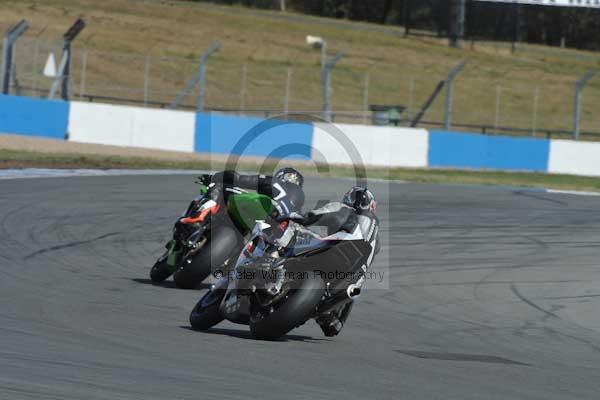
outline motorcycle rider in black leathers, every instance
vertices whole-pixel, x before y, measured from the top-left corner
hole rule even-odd
[[[304,203],[305,196],[302,188],[304,181],[302,174],[294,168],[287,167],[279,170],[272,176],[258,175],[242,175],[234,171],[223,171],[212,175],[204,175],[203,178],[226,187],[236,187],[255,190],[274,199],[273,205],[277,208],[279,215],[288,215],[293,212],[297,221],[306,227],[317,226],[327,228],[326,236],[341,231],[352,233],[359,227],[363,238],[371,244],[372,251],[353,284],[360,289],[365,281],[365,275],[380,247],[378,234],[379,220],[376,215],[376,201],[374,195],[365,187],[354,187],[345,194],[342,202],[331,202],[304,215],[299,214]],[[335,336],[339,334],[353,307],[352,301],[319,316],[316,320],[326,336]]]
[[[360,289],[365,283],[365,274],[372,263],[374,256],[380,251],[380,246],[378,234],[379,226],[379,220],[376,215],[376,201],[372,193],[364,187],[353,187],[344,195],[342,203],[336,202],[329,203],[322,207],[309,212],[303,222],[305,226],[317,225],[327,227],[327,236],[342,230],[352,234],[357,228],[361,231],[363,238],[371,244],[372,250],[365,264],[361,267],[361,271],[351,284]],[[339,334],[353,307],[353,301],[352,301],[319,316],[316,320],[326,336],[335,336]]]

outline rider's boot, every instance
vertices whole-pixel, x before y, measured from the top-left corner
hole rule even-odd
[[[337,309],[323,314],[319,316],[316,320],[326,337],[331,337],[336,336],[340,333],[347,318],[353,306],[353,301],[348,303]]]

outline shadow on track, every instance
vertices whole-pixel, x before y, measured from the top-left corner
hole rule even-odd
[[[160,282],[154,282],[150,279],[144,278],[130,278],[133,282],[144,284],[161,287],[173,289],[179,289],[172,280]],[[194,290],[210,289],[211,284],[205,283],[200,283]],[[180,289],[183,290],[185,289]]]
[[[241,330],[222,328],[211,328],[205,331],[195,331],[189,326],[180,326],[180,328],[189,330],[195,332],[199,334],[205,334],[224,335],[237,338],[244,339],[248,339],[256,341],[261,341],[254,338],[249,331],[245,330]],[[327,342],[331,339],[315,338],[309,336],[301,335],[289,335],[289,334],[275,341],[276,342],[281,342],[294,341],[312,343],[323,342],[323,341]]]

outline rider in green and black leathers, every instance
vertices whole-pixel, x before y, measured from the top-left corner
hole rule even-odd
[[[299,213],[304,203],[305,196],[302,188],[304,181],[302,174],[294,168],[287,167],[279,170],[272,176],[260,175],[242,175],[234,171],[224,171],[216,173],[213,176],[205,175],[211,182],[221,184],[227,187],[238,187],[244,189],[251,189],[255,190],[259,193],[270,197],[276,201],[273,205],[278,208],[278,214],[284,216],[294,212]]]

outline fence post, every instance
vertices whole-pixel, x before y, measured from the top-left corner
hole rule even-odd
[[[445,81],[445,85],[447,86],[446,91],[445,109],[444,128],[446,130],[450,130],[452,121],[452,89],[454,80],[459,73],[463,70],[465,65],[466,65],[466,61],[464,61],[450,71]]]
[[[286,118],[287,119],[289,111],[289,107],[290,93],[291,86],[292,68],[288,66],[287,70],[286,83],[285,88],[284,109],[284,114]]]
[[[322,117],[326,122],[331,122],[331,114],[329,101],[330,91],[330,87],[331,73],[336,64],[343,56],[343,54],[339,52],[334,56],[324,65],[323,70],[322,76],[323,90],[323,112]]]
[[[574,107],[573,118],[573,140],[579,140],[580,128],[581,100],[582,94],[583,89],[589,80],[592,79],[596,72],[595,70],[589,70],[576,82],[575,87]]]
[[[202,55],[200,65],[199,85],[200,87],[199,94],[197,100],[197,112],[203,112],[204,110],[206,83],[205,77],[206,71],[206,63],[209,57],[215,52],[219,50],[220,44],[216,42]]]
[[[368,108],[369,98],[370,73],[368,70],[365,74],[364,82],[363,103],[363,124],[366,125],[367,123]]]
[[[409,81],[409,100],[408,105],[407,118],[409,122],[409,126],[412,122],[412,121],[414,110],[414,81],[414,77],[411,77]]]
[[[13,46],[16,41],[29,27],[29,22],[22,20],[19,23],[11,27],[6,33],[3,40],[2,75],[2,94],[9,94],[10,89],[11,71],[13,67]]]
[[[145,63],[144,82],[144,106],[147,106],[149,97],[149,88],[150,76],[151,58],[148,54],[146,57]]]
[[[247,64],[244,64],[242,68],[242,76],[240,94],[240,111],[243,113],[245,110],[245,98],[246,94],[247,76]]]
[[[499,125],[499,119],[501,96],[502,88],[500,85],[496,85],[496,102],[495,113],[494,128],[496,131]]]
[[[69,99],[69,84],[70,66],[72,54],[71,47],[72,42],[85,27],[84,19],[78,18],[72,26],[67,31],[63,36],[63,58],[66,60],[63,67],[60,72],[61,74],[61,97],[64,101]]]
[[[20,88],[17,76],[17,44],[15,43],[12,48],[12,61],[11,74],[13,87],[15,91],[15,93],[18,97],[20,94]]]
[[[450,35],[449,46],[457,48],[460,46],[460,40],[462,40],[464,36],[464,31],[466,8],[466,0],[452,0],[450,6]]]
[[[320,53],[321,70],[321,74],[323,74],[324,73],[327,55],[327,42],[323,39],[321,44]]]
[[[39,46],[39,38],[36,37],[32,66],[33,87],[32,92],[33,92],[33,96],[35,96],[37,91],[38,69]]]
[[[205,65],[209,56],[220,49],[220,45],[219,42],[214,42],[212,46],[201,55],[198,73],[189,80],[184,88],[176,97],[169,107],[171,109],[176,109],[193,88],[198,84],[200,85],[200,90],[197,99],[197,108],[198,112],[202,112],[204,109],[205,83]]]
[[[532,136],[536,136],[537,126],[538,111],[539,97],[539,86],[536,86],[534,96],[533,114],[532,129]]]
[[[84,97],[85,93],[85,89],[86,77],[87,67],[88,49],[84,48],[82,56],[82,65],[81,76],[80,89],[79,98],[81,99]]]

